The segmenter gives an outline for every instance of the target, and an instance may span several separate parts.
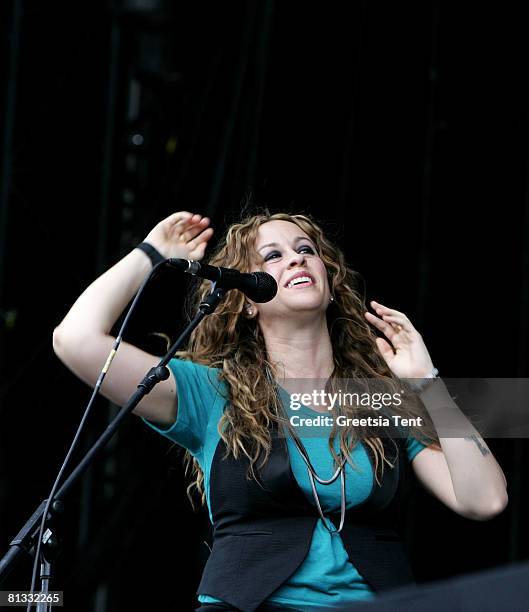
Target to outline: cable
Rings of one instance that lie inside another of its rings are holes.
[[[50,492],[43,513],[40,527],[37,538],[37,546],[34,560],[30,592],[33,594],[35,586],[37,569],[41,554],[41,545],[46,521],[49,509],[54,496],[72,454],[75,449],[86,421],[90,413],[93,404],[117,351],[130,318],[145,288],[155,275],[160,267],[165,265],[165,260],[154,266],[150,273],[143,282],[138,291],[127,313],[116,338],[113,346],[101,371],[74,438]],[[31,611],[32,602],[28,602],[27,612]]]

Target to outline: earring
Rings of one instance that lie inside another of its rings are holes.
[[[250,304],[246,304],[246,311],[248,316],[253,316],[253,309],[251,305]]]
[[[331,294],[329,302],[330,304],[334,302],[334,298]]]

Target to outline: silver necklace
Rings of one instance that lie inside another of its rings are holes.
[[[307,467],[307,470],[313,494],[319,514],[325,527],[331,535],[338,535],[342,529],[344,524],[346,504],[345,477],[345,470],[344,465],[347,457],[341,458],[341,451],[339,455],[341,462],[335,473],[331,478],[326,480],[319,477],[311,464],[305,449],[299,440],[288,418],[287,417],[286,422],[298,450]],[[321,506],[314,479],[316,479],[320,484],[327,485],[332,484],[340,474],[341,484],[340,524],[338,529],[330,529],[327,525]],[[280,405],[283,405],[280,399],[277,385],[267,363],[265,369],[267,377],[275,388]]]
[[[340,456],[341,463],[334,474],[330,479],[324,479],[320,478],[312,466],[305,449],[292,429],[289,422],[289,427],[291,431],[292,437],[300,454],[306,465],[309,478],[313,494],[319,514],[326,529],[333,535],[337,535],[342,529],[344,524],[346,503],[345,480],[345,470],[344,466],[346,458],[341,459],[341,451]],[[314,479],[315,479],[321,484],[328,485],[334,482],[340,475],[341,483],[341,499],[340,522],[338,529],[330,529],[327,525],[321,506]]]

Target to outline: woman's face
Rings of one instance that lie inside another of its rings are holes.
[[[261,270],[273,276],[277,283],[278,289],[275,298],[269,303],[254,305],[254,310],[258,311],[260,317],[292,315],[303,311],[324,312],[329,304],[330,294],[326,269],[317,252],[316,246],[305,232],[294,223],[282,220],[273,220],[262,224],[259,228],[255,246],[256,250],[254,271]]]

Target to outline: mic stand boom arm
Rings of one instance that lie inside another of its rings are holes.
[[[134,409],[144,396],[152,390],[157,383],[168,378],[170,374],[166,366],[180,347],[205,316],[212,313],[225,295],[225,290],[214,285],[211,294],[200,304],[198,312],[158,364],[150,370],[138,385],[137,389],[125,404],[103,433],[55,494],[47,520],[62,512],[62,499],[66,493],[104,447],[113,435],[124,418]],[[9,550],[0,561],[0,585],[25,554],[32,555],[36,549],[36,541],[40,528],[42,517],[47,500],[43,500],[39,506],[17,535],[11,542]],[[52,559],[57,553],[58,541],[48,529],[44,532],[46,541],[44,547]]]

